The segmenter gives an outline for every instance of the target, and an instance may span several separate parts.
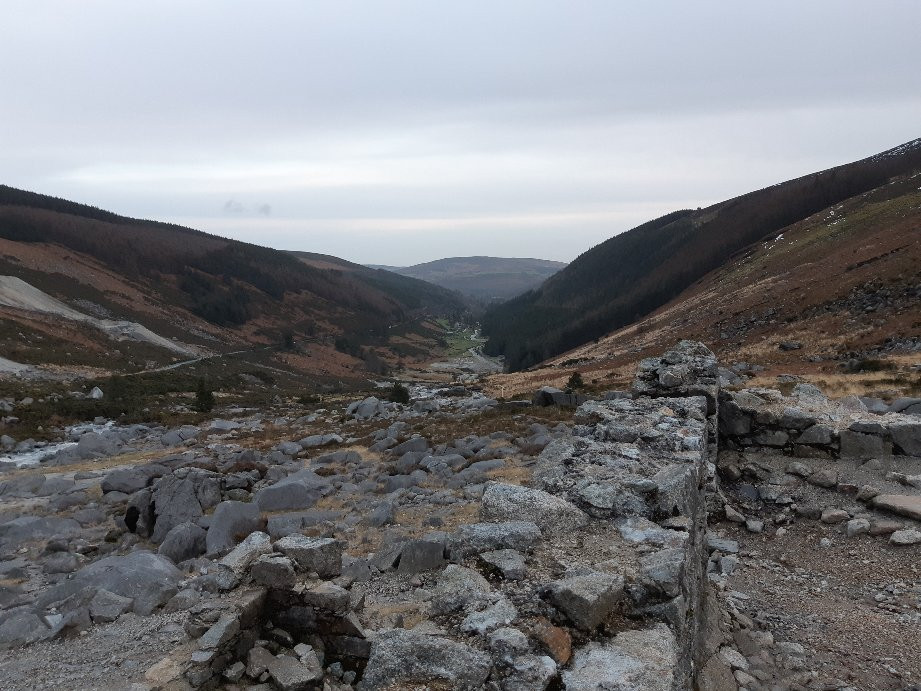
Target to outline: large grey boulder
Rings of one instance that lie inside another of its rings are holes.
[[[681,592],[681,585],[684,579],[686,550],[679,548],[668,548],[646,555],[640,559],[639,580],[648,590],[670,598],[678,596]]]
[[[840,431],[840,454],[842,458],[854,458],[861,459],[892,455],[892,444],[882,436],[874,434],[868,434],[848,429]]]
[[[159,464],[149,464],[147,465],[117,469],[110,472],[104,477],[101,483],[101,488],[104,493],[115,491],[131,494],[148,486],[153,479],[169,474],[169,468]]]
[[[0,614],[0,650],[26,645],[53,635],[55,631],[47,626],[42,619],[29,609],[23,608]]]
[[[496,599],[496,595],[488,581],[480,574],[474,570],[450,563],[439,575],[435,586],[432,590],[432,611],[436,614],[449,614],[461,610],[472,609],[492,602]]]
[[[152,496],[152,500],[156,517],[151,537],[152,542],[161,543],[171,529],[183,523],[194,522],[204,514],[196,492],[196,488],[191,478],[180,478],[175,475],[169,475],[161,479],[157,484]]]
[[[487,654],[463,644],[439,637],[426,635],[409,630],[396,629],[383,633],[373,641],[370,657],[362,679],[357,688],[361,691],[374,691],[382,689],[414,688],[431,685],[449,687],[458,691],[474,691],[482,688],[491,670],[491,659]]]
[[[907,414],[921,416],[921,398],[911,397],[901,397],[894,400],[888,408],[889,412]]]
[[[107,557],[90,564],[74,574],[71,579],[64,581],[40,594],[37,600],[38,606],[44,606],[71,596],[88,587],[102,589],[133,600],[132,611],[140,615],[147,615],[166,602],[178,592],[178,584],[183,574],[167,559],[148,551],[136,551],[124,556]]]
[[[361,401],[351,403],[346,410],[346,415],[349,415],[359,420],[366,420],[381,414],[384,410],[383,403],[375,397],[368,397]]]
[[[277,511],[307,509],[314,505],[329,489],[329,481],[306,468],[284,478],[273,485],[264,488],[256,494],[255,501],[261,511]]]
[[[207,531],[205,550],[210,554],[217,553],[233,547],[244,538],[261,527],[261,516],[259,507],[253,504],[235,501],[223,501],[218,505],[211,517],[211,521]]]
[[[298,569],[303,572],[315,572],[322,578],[329,578],[337,576],[341,573],[342,554],[344,545],[341,541],[331,538],[320,538],[301,535],[288,535],[275,542],[274,548],[294,561]]]
[[[732,436],[745,435],[750,433],[752,428],[752,421],[751,416],[747,413],[731,398],[727,398],[727,400],[721,402],[719,408],[719,428],[721,434]]]
[[[403,545],[398,566],[398,572],[405,574],[414,574],[439,568],[445,563],[444,555],[445,551],[444,541],[420,539],[407,542]]]
[[[255,560],[250,568],[251,577],[257,583],[273,589],[289,590],[294,587],[296,580],[295,570],[291,560],[287,557],[278,555],[266,554]]]
[[[34,540],[44,540],[54,537],[70,537],[78,535],[81,531],[81,527],[78,522],[70,518],[23,516],[0,524],[0,542],[11,545],[18,544]]]
[[[570,530],[584,526],[588,521],[588,516],[573,504],[541,490],[495,482],[489,482],[484,490],[481,506],[481,517],[486,520],[501,521],[523,520],[533,522],[543,530]]]
[[[89,603],[89,614],[93,622],[98,623],[106,623],[115,621],[118,617],[132,609],[133,605],[133,599],[116,594],[104,589],[99,589]]]
[[[300,660],[288,655],[282,655],[272,656],[267,659],[267,671],[277,686],[282,691],[306,691],[306,689],[314,688],[314,683],[323,678],[323,669],[314,653],[312,653],[304,660]]]
[[[263,532],[254,532],[248,536],[229,553],[220,560],[219,564],[233,572],[237,577],[242,576],[256,559],[272,552],[271,538]]]
[[[0,482],[0,497],[21,498],[26,498],[34,496],[40,491],[46,481],[46,476],[40,475],[25,475]]]
[[[343,442],[343,438],[337,434],[323,434],[321,435],[312,435],[299,440],[298,443],[303,449],[315,448],[335,444],[340,444]]]
[[[74,457],[84,459],[98,458],[113,455],[117,453],[119,445],[117,441],[111,437],[94,432],[87,432],[81,436],[76,446],[73,450]]]
[[[170,559],[176,564],[200,556],[206,552],[206,531],[195,523],[187,522],[174,527],[167,534],[157,550],[159,554]]]
[[[807,428],[800,434],[795,443],[799,444],[822,445],[827,445],[831,443],[833,438],[833,430],[829,426],[821,424],[816,424]]]
[[[898,422],[890,425],[889,429],[894,443],[904,454],[914,456],[921,456],[921,422]]]
[[[499,523],[481,523],[462,525],[448,538],[447,549],[450,560],[460,561],[478,553],[504,549],[510,549],[529,552],[542,536],[537,524],[529,521],[510,521]]]
[[[650,629],[626,631],[604,642],[591,642],[575,651],[570,667],[561,674],[566,691],[672,691],[674,683],[674,671],[677,661],[676,646],[674,636],[667,626],[661,623]]]
[[[531,402],[533,406],[544,407],[555,405],[563,407],[577,407],[588,400],[585,395],[563,391],[557,388],[549,386],[544,386],[533,394]]]

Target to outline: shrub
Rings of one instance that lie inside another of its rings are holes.
[[[409,391],[407,387],[396,381],[388,394],[388,401],[405,404],[409,404],[410,396]]]
[[[206,413],[211,411],[215,404],[215,400],[213,392],[208,386],[203,378],[199,378],[197,385],[196,392],[195,409],[200,412]]]
[[[576,390],[584,388],[584,383],[582,378],[580,372],[574,371],[567,382],[566,389]]]

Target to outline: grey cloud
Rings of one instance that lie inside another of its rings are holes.
[[[566,259],[651,214],[704,204],[879,151],[921,135],[920,3],[900,0],[813,0],[616,3],[604,0],[433,3],[428,0],[230,3],[217,0],[150,6],[107,0],[91,3],[37,0],[5,7],[0,29],[0,60],[4,66],[4,103],[0,118],[3,183],[75,199],[131,215],[192,222],[202,228],[260,242],[345,255],[368,250],[376,262],[405,263],[458,253],[523,253]],[[460,244],[443,219],[480,220]],[[435,219],[426,234],[398,230],[424,218]],[[368,219],[381,219],[381,233],[366,235]],[[514,220],[542,216],[546,222],[516,226]],[[504,219],[491,233],[484,230],[492,219]]]

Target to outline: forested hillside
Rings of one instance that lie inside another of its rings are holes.
[[[523,369],[631,323],[666,303],[703,276],[729,261],[747,247],[827,207],[869,191],[899,176],[913,175],[921,171],[921,140],[916,140],[879,155],[769,187],[703,209],[677,211],[618,235],[586,252],[538,288],[490,310],[483,319],[484,332],[489,338],[488,353],[505,355],[510,369]]]

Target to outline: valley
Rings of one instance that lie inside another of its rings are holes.
[[[612,267],[605,242],[523,295],[489,307],[440,285],[316,253],[278,251],[0,187],[0,668],[6,689],[73,688],[113,691],[464,689],[634,689],[646,691],[912,691],[921,683],[912,637],[921,618],[921,320],[921,176],[915,141],[882,158],[803,178],[708,209],[676,214],[611,239],[620,263]],[[660,261],[658,278],[645,277],[611,298],[606,283],[630,283],[629,270]],[[844,189],[814,208],[823,185]],[[781,202],[803,196],[794,214]],[[764,221],[764,194],[776,215]],[[726,239],[721,232],[758,228]]]

